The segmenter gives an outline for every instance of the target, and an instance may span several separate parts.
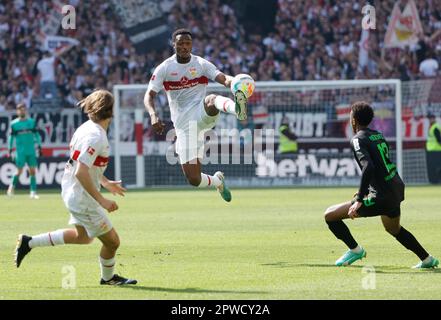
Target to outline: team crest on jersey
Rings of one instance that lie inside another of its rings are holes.
[[[87,152],[88,153],[93,156],[94,152],[95,154],[95,149],[91,147],[88,147]]]
[[[195,67],[191,67],[189,70],[190,73],[192,77],[196,77],[198,74],[197,69]]]

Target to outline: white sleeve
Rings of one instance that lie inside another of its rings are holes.
[[[206,77],[213,81],[214,81],[217,76],[222,72],[218,70],[218,69],[214,64],[210,62],[205,59],[201,59],[202,62],[201,63],[203,68],[203,72]]]
[[[100,153],[102,148],[102,142],[99,136],[95,135],[90,135],[92,136],[85,137],[83,142],[81,143],[81,147],[80,154],[78,158],[78,161],[84,164],[90,168],[92,167],[97,157]]]
[[[162,63],[155,69],[151,78],[148,86],[148,90],[152,90],[158,93],[163,89],[163,83],[165,79],[166,71],[166,67],[164,63]]]

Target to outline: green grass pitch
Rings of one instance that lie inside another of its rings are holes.
[[[347,249],[329,231],[323,219],[323,213],[327,206],[350,199],[355,189],[344,188],[296,189],[253,189],[233,190],[233,202],[227,205],[214,190],[154,191],[130,192],[124,198],[118,198],[120,210],[110,217],[121,238],[121,245],[117,258],[117,273],[138,279],[138,285],[131,287],[99,287],[98,240],[87,246],[66,246],[34,249],[25,259],[19,270],[13,266],[13,255],[17,233],[35,234],[67,227],[68,216],[59,193],[41,193],[40,201],[30,200],[26,194],[20,194],[11,199],[0,196],[0,299],[257,299],[441,299],[441,274],[435,270],[413,270],[409,268],[418,262],[418,258],[404,248],[392,237],[384,231],[379,217],[346,222],[356,238],[367,250],[367,258],[349,267],[335,268],[332,263]],[[441,257],[441,234],[440,187],[408,187],[402,209],[402,224],[416,236],[433,256]]]

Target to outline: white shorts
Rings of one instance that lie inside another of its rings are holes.
[[[69,222],[70,225],[77,225],[81,226],[85,228],[89,237],[92,238],[98,237],[110,231],[113,227],[105,211],[102,207],[98,207],[96,211],[89,211],[78,213],[70,212],[71,216]]]
[[[188,121],[188,125],[183,129],[176,128],[176,133],[177,137],[176,144],[176,152],[179,156],[180,163],[184,164],[196,159],[203,159],[204,155],[204,135],[208,130],[212,129],[215,125],[219,116],[219,112],[216,116],[209,116],[205,110],[204,103],[202,103],[196,108],[189,112],[194,113],[188,115],[188,119],[194,119]]]

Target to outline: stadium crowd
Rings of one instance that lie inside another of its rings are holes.
[[[383,49],[383,43],[388,21],[387,17],[392,11],[395,0],[376,1],[377,30],[370,33],[368,65],[359,69],[359,45],[361,30],[361,8],[358,1],[312,0],[308,1],[278,0],[278,8],[273,31],[267,34],[254,34],[249,29],[246,33],[238,19],[232,6],[221,0],[196,0],[192,1],[176,0],[166,13],[170,29],[187,26],[194,34],[194,53],[205,56],[227,74],[249,73],[257,80],[315,80],[399,78],[409,80],[439,75],[439,65],[441,58],[441,1],[415,0],[424,31],[417,46],[404,49]],[[36,32],[45,13],[51,10],[51,1],[39,0],[17,0],[0,4],[0,111],[14,109],[16,104],[23,102],[30,108],[33,98],[58,97],[64,107],[72,106],[96,87],[111,89],[114,84],[146,83],[156,65],[171,54],[171,50],[152,51],[138,55],[121,27],[110,3],[104,0],[70,1],[77,13],[76,30],[60,30],[60,35],[76,38],[80,41],[79,45],[58,56],[43,53],[36,37]]]

